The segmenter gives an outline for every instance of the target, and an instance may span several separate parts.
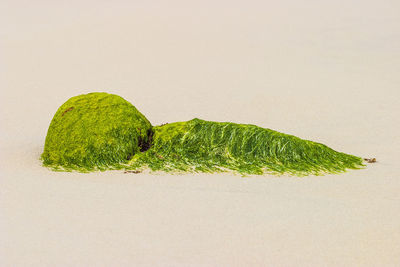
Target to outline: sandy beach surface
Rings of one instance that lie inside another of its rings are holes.
[[[400,266],[400,92],[400,1],[201,1],[91,1],[18,1],[4,0],[0,5],[0,266]],[[323,143],[337,150],[364,157],[376,157],[378,161],[363,170],[351,171],[344,174],[302,178],[267,176],[242,177],[234,174],[218,174],[172,175],[160,173],[125,174],[121,171],[88,174],[53,172],[41,166],[39,159],[49,123],[58,107],[72,96],[93,91],[103,91],[118,94],[134,104],[154,125],[196,118],[254,124]]]

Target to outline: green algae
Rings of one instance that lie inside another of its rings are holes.
[[[180,122],[154,127],[153,143],[150,150],[135,155],[129,164],[131,169],[149,168],[154,171],[179,172],[211,172],[234,171],[243,175],[268,173],[275,174],[286,174],[299,176],[310,175],[320,175],[326,173],[338,173],[343,172],[347,169],[358,169],[363,167],[362,158],[335,151],[323,144],[301,139],[295,136],[285,134],[269,129],[262,128],[254,125],[238,124],[227,122],[215,122],[196,119],[185,122]]]
[[[364,168],[362,158],[336,151],[323,144],[301,139],[295,136],[252,125],[227,122],[216,122],[197,119],[152,127],[150,123],[134,106],[119,96],[103,93],[93,93],[73,97],[62,105],[55,114],[49,128],[42,157],[43,164],[55,170],[68,171],[75,170],[83,172],[99,170],[120,169],[139,171],[145,169],[175,173],[184,172],[217,172],[232,171],[243,175],[262,174],[285,174],[299,176],[344,172],[348,169]]]
[[[130,103],[119,96],[105,93],[91,93],[89,94],[76,96],[71,98],[58,109],[51,122],[46,137],[44,151],[41,157],[44,165],[52,168],[55,170],[70,170],[87,171],[113,169],[118,169],[123,168],[125,163],[135,154],[140,152],[141,146],[149,142],[149,138],[152,127],[149,121]]]

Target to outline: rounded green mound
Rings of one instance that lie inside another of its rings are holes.
[[[134,154],[147,149],[152,135],[152,125],[133,105],[119,96],[106,93],[90,93],[88,94],[76,96],[71,98],[58,109],[52,120],[47,133],[45,144],[44,151],[41,157],[44,165],[55,169],[88,171],[95,170],[116,169],[123,168],[124,166]]]

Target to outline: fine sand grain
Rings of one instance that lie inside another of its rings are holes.
[[[0,5],[0,266],[400,266],[400,168],[398,153],[400,146],[400,74],[400,1],[255,1],[236,3],[229,1],[152,1],[146,4],[135,1],[34,1],[28,2],[5,0]],[[59,106],[72,96],[92,91],[104,91],[120,95],[132,103],[155,125],[198,118],[208,120],[250,123],[326,144],[333,149],[366,158],[376,158],[377,162],[368,164],[367,168],[336,175],[302,177],[253,176],[245,178],[230,174],[169,175],[161,173],[113,171],[89,174],[54,172],[42,167],[39,158],[50,121]]]

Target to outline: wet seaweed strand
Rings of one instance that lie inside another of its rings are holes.
[[[323,144],[301,139],[295,136],[286,134],[252,125],[226,122],[216,122],[194,119],[186,122],[179,122],[153,127],[152,145],[147,151],[135,154],[125,169],[137,170],[149,167],[152,171],[179,172],[211,172],[234,171],[244,175],[249,174],[262,174],[266,173],[279,174],[286,174],[300,176],[311,175],[320,175],[326,173],[338,173],[343,172],[347,169],[358,169],[364,167],[362,158],[335,151]]]

